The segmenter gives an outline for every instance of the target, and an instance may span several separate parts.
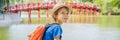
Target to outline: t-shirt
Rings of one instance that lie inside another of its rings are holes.
[[[60,25],[54,24],[55,25],[51,25],[45,32],[44,37],[43,35],[43,40],[54,40],[54,38],[60,37],[61,40],[62,34],[62,29]]]

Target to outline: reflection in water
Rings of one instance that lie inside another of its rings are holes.
[[[120,30],[117,28],[101,28],[99,32],[99,39],[102,40],[120,40]]]
[[[64,24],[62,25],[63,31],[63,35],[62,40],[120,40],[119,36],[120,38],[120,30],[119,30],[116,28],[102,28],[96,24]],[[28,35],[38,26],[40,25],[35,24],[37,25],[29,24],[30,25],[26,24],[20,24],[18,25],[14,25],[10,26],[9,30],[10,40],[17,40],[15,39],[20,40],[28,40]]]

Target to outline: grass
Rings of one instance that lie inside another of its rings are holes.
[[[0,27],[0,40],[8,40],[8,27]]]

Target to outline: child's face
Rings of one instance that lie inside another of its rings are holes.
[[[59,21],[63,23],[63,22],[67,22],[68,18],[68,13],[69,13],[67,9],[66,8],[62,8],[58,11],[57,20]]]

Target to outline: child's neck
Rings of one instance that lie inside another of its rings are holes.
[[[54,23],[58,23],[60,25],[63,23],[59,21],[54,21]]]

